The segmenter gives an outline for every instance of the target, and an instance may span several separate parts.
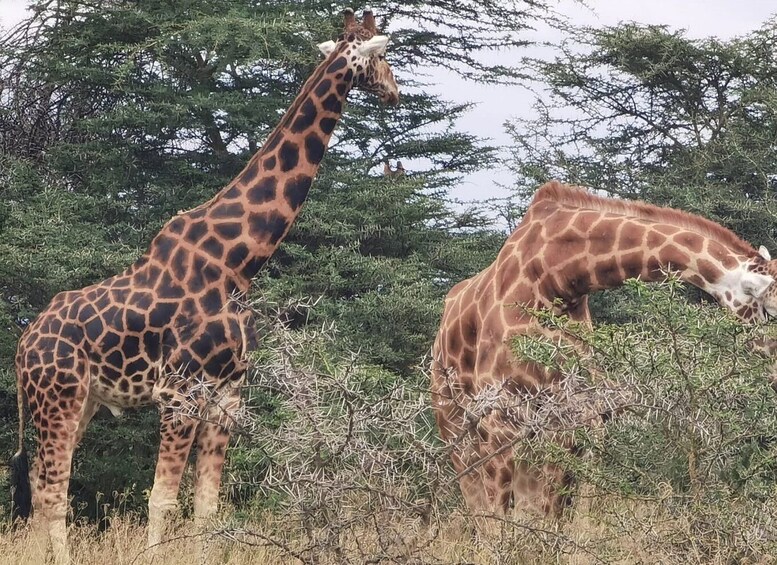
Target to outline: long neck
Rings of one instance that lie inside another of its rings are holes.
[[[317,67],[263,146],[252,158],[240,174],[212,200],[203,206],[205,220],[222,239],[225,264],[245,286],[280,244],[298,215],[316,175],[334,129],[341,116],[343,105],[351,86],[352,74],[340,49],[333,53]]]
[[[588,210],[581,212],[561,210],[535,219],[528,216],[507,242],[499,271],[524,275],[515,287],[519,294],[528,291],[546,305],[558,298],[571,303],[590,293],[619,286],[630,277],[650,282],[664,279],[666,271],[678,272],[682,279],[707,292],[744,319],[748,313],[738,311],[746,300],[741,294],[741,277],[745,275],[748,261],[752,259],[743,249],[737,249],[687,227],[610,213]]]

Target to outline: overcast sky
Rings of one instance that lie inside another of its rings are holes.
[[[592,26],[615,25],[623,21],[667,25],[673,29],[685,29],[689,37],[696,38],[712,36],[725,39],[743,35],[759,27],[777,12],[777,2],[773,0],[588,0],[591,9],[584,8],[572,0],[558,0],[558,11],[573,23]],[[460,121],[461,128],[481,137],[491,139],[496,146],[505,147],[510,141],[503,128],[504,122],[512,117],[530,117],[533,95],[524,88],[486,86],[462,80],[449,74],[434,73],[433,77],[437,85],[429,88],[436,89],[446,98],[459,102],[474,102],[478,105]],[[452,195],[463,200],[475,200],[506,195],[507,191],[499,188],[496,184],[510,185],[510,176],[506,171],[494,168],[469,176]],[[7,29],[23,17],[26,4],[25,0],[0,0],[0,26]],[[521,56],[547,55],[547,50],[527,48],[519,52],[502,54],[505,64],[515,64]],[[551,39],[540,29],[532,38],[540,40]],[[377,0],[373,5],[378,13],[380,4]]]
[[[593,26],[608,26],[630,21],[648,24],[666,25],[673,29],[684,29],[689,38],[717,37],[724,40],[743,35],[758,28],[777,12],[777,2],[773,0],[588,0],[591,9],[586,9],[572,0],[559,0],[557,10],[575,24]],[[449,77],[439,77],[445,80],[444,95],[458,102],[477,102],[477,106],[459,122],[462,128],[480,136],[490,138],[496,146],[507,147],[511,141],[503,127],[504,122],[513,117],[531,117],[534,95],[524,88],[484,86]],[[469,176],[453,194],[463,200],[478,200],[493,197],[507,196],[509,192],[498,187],[496,183],[509,186],[512,178],[508,172],[495,167]],[[528,47],[519,52],[506,55],[506,63],[515,64],[521,56],[548,57],[548,50]],[[540,30],[534,37],[541,41],[552,40],[550,36]]]

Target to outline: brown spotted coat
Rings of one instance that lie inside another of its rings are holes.
[[[398,88],[382,51],[358,50],[377,35],[374,17],[366,12],[361,25],[351,12],[346,12],[346,29],[305,84],[273,132],[241,173],[211,200],[170,220],[153,240],[146,253],[122,273],[86,288],[60,293],[26,330],[18,345],[16,361],[20,405],[27,404],[38,435],[38,449],[31,469],[32,502],[39,529],[51,537],[57,562],[67,562],[65,520],[72,454],[91,418],[102,404],[114,411],[155,403],[161,412],[161,442],[149,508],[149,545],[161,541],[165,512],[175,507],[180,480],[192,445],[197,449],[194,506],[195,519],[201,521],[215,512],[231,419],[240,404],[239,392],[245,376],[247,352],[254,342],[251,315],[229,297],[247,292],[252,278],[278,247],[300,211],[352,86],[374,93],[387,103],[398,103]]]
[[[588,294],[621,285],[628,277],[651,281],[662,279],[666,270],[677,271],[685,281],[706,291],[744,322],[763,320],[776,314],[777,261],[769,261],[766,250],[757,251],[726,228],[703,218],[679,211],[636,202],[597,197],[583,190],[553,182],[539,188],[522,221],[489,267],[471,278],[456,284],[447,295],[440,328],[432,349],[432,401],[441,436],[452,446],[452,458],[465,501],[471,510],[505,512],[515,507],[530,508],[557,515],[569,501],[570,475],[552,464],[539,469],[515,460],[513,446],[525,433],[499,410],[483,411],[483,401],[490,391],[509,396],[544,389],[559,379],[559,375],[516,359],[510,349],[511,337],[540,331],[535,318],[517,305],[536,309],[547,308],[590,326]]]

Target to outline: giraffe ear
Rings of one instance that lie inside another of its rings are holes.
[[[760,297],[774,281],[771,276],[754,273],[747,273],[742,280],[742,288],[745,293],[756,298]]]
[[[335,50],[336,43],[330,40],[319,44],[318,45],[319,50],[326,56],[327,56]]]
[[[362,22],[362,26],[366,29],[374,34],[378,34],[377,33],[376,21],[371,8],[365,6],[363,13]]]
[[[772,260],[771,259],[770,254],[768,250],[765,246],[761,245],[759,248],[758,252],[761,257],[768,261]]]
[[[385,35],[377,35],[358,46],[358,54],[363,57],[369,57],[373,55],[384,51],[389,40],[389,37]]]

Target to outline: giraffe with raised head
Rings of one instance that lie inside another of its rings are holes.
[[[14,461],[17,472],[25,468],[23,403],[27,404],[38,433],[38,450],[30,472],[32,503],[38,528],[51,539],[57,563],[69,561],[66,539],[67,494],[72,454],[91,418],[102,404],[118,414],[122,409],[155,403],[161,412],[160,449],[149,503],[148,542],[151,547],[161,541],[165,514],[176,507],[179,485],[191,446],[196,443],[194,514],[200,524],[215,512],[231,419],[240,403],[240,389],[245,377],[247,349],[252,346],[254,330],[249,312],[243,310],[229,297],[249,291],[250,281],[283,240],[302,207],[352,87],[376,94],[384,103],[395,105],[399,99],[398,87],[384,55],[389,37],[379,34],[373,14],[366,10],[361,23],[346,9],[344,31],[337,40],[318,45],[325,56],[272,133],[238,176],[211,200],[170,220],[152,241],[147,252],[123,273],[86,288],[58,294],[21,337],[16,357],[21,445]],[[24,495],[27,473],[16,474],[17,494]],[[16,506],[28,511],[30,501],[16,499]]]
[[[472,399],[491,389],[513,397],[550,388],[561,375],[515,358],[510,347],[512,337],[541,331],[536,319],[518,305],[534,309],[548,309],[591,327],[588,294],[621,285],[629,277],[653,282],[664,278],[667,270],[678,272],[681,279],[707,292],[743,322],[762,321],[777,314],[777,261],[771,261],[765,247],[757,251],[726,228],[706,219],[684,212],[638,202],[598,197],[579,188],[551,182],[538,189],[520,225],[509,237],[493,263],[478,274],[453,286],[446,298],[441,323],[432,351],[432,402],[441,436],[451,446],[452,460],[466,504],[473,511],[504,513],[516,508],[528,508],[555,516],[572,501],[568,493],[574,477],[551,464],[539,468],[517,460],[513,448],[523,435],[519,423],[497,410],[479,416]]]

